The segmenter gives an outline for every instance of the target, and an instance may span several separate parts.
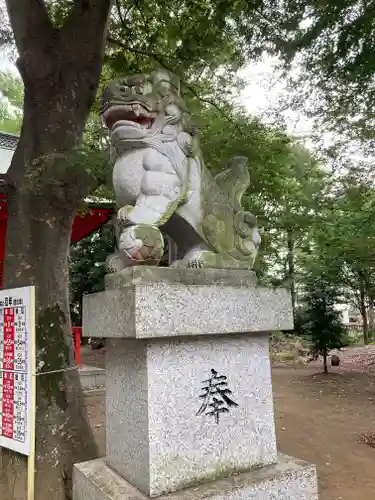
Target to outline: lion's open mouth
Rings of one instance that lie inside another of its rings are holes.
[[[121,104],[110,106],[103,114],[103,119],[108,129],[112,131],[118,126],[125,125],[131,126],[134,125],[143,129],[150,129],[154,123],[156,115],[146,109],[140,103],[133,103],[131,104]]]

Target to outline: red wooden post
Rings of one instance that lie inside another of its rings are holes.
[[[72,327],[73,336],[74,340],[75,356],[76,364],[81,367],[81,339],[82,327]]]

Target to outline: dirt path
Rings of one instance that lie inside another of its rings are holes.
[[[357,435],[370,431],[375,431],[375,371],[363,366],[348,369],[348,365],[342,365],[335,373],[327,376],[316,373],[321,367],[277,367],[273,369],[273,383],[278,446],[280,451],[308,461],[317,464],[320,490],[320,500],[375,500],[375,450],[358,442]],[[87,397],[88,412],[103,455],[105,445],[104,412],[103,395],[93,394]]]
[[[278,446],[281,451],[317,464],[320,490],[320,500],[373,500],[375,496],[375,476],[374,472],[375,450],[358,442],[356,435],[375,430],[375,394],[374,379],[371,374],[361,373],[348,373],[327,375],[315,375],[316,368],[276,368],[273,372],[275,406]]]

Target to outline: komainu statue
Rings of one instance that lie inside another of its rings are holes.
[[[253,267],[260,241],[255,217],[241,207],[242,196],[250,184],[247,159],[242,157],[233,157],[225,170],[214,178],[204,165],[195,129],[192,125],[190,115],[179,91],[179,82],[170,74],[162,69],[147,75],[143,74],[119,78],[108,84],[103,93],[101,105],[101,117],[109,131],[111,142],[111,155],[113,163],[113,181],[117,206],[117,252],[108,259],[107,266],[109,272],[116,272],[128,266],[144,264],[158,264],[164,252],[164,240],[161,230],[172,238],[177,245],[181,259],[174,262],[174,266],[190,267],[248,269]]]

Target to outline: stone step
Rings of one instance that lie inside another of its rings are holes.
[[[158,500],[263,500],[318,500],[317,483],[315,466],[294,458],[279,453],[278,463],[226,478],[204,483],[163,496],[157,496]],[[79,464],[74,466],[73,496],[74,500],[146,500],[150,498],[138,490],[106,465],[105,459],[96,460]]]
[[[106,373],[105,369],[84,365],[79,368],[79,373],[82,387],[84,391],[99,389],[105,389],[106,385]]]

